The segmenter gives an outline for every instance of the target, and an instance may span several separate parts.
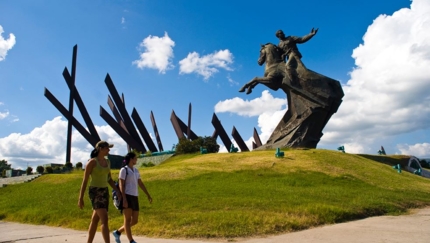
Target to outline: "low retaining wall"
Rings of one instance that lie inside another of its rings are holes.
[[[174,155],[175,154],[167,154],[163,155],[151,156],[146,157],[138,158],[137,167],[144,167],[146,166],[142,164],[149,164],[150,162],[155,165],[159,165],[160,164]]]

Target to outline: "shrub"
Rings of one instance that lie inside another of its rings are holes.
[[[155,164],[151,162],[147,162],[149,163],[142,163],[142,166],[145,167],[151,167],[155,166]]]
[[[152,156],[152,152],[149,150],[145,153],[145,157],[149,157]],[[136,155],[137,155],[137,154],[136,153]],[[139,157],[139,156],[138,155],[138,157]]]
[[[137,149],[133,149],[131,152],[135,153],[137,158],[139,158],[141,156],[142,152],[140,151],[135,150]],[[147,152],[151,153],[151,151],[146,152],[149,153]]]
[[[82,169],[83,167],[83,166],[82,162],[78,162],[78,164],[77,162],[75,166],[76,168],[77,169]]]
[[[200,151],[200,147],[206,148],[208,153],[217,153],[219,150],[219,146],[214,138],[207,136],[205,137],[199,137],[195,140],[191,141],[185,138],[180,139],[178,144],[176,146],[176,153],[181,154],[194,153]]]
[[[26,170],[26,174],[29,175],[31,175],[33,170],[33,168],[32,167],[28,167]]]
[[[73,164],[70,162],[66,162],[65,165],[66,168],[71,170],[73,168]]]
[[[49,166],[45,168],[45,170],[47,173],[51,173],[52,175],[53,171],[53,168],[50,166]]]
[[[196,147],[193,143],[193,142],[185,138],[181,138],[176,146],[176,151],[174,151],[178,154],[194,153],[198,151],[199,151],[200,148]]]
[[[205,148],[206,148],[208,153],[218,153],[219,151],[220,146],[217,144],[216,139],[212,138],[213,137],[206,136],[201,139],[203,140],[201,146]]]
[[[61,166],[54,166],[53,168],[52,166],[53,172],[54,173],[59,173],[63,172],[63,168],[65,167]]]
[[[44,167],[42,166],[37,166],[36,170],[39,174],[43,174],[44,170]]]

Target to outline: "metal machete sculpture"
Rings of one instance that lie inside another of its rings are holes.
[[[268,140],[265,145],[257,148],[257,150],[264,149],[272,149],[280,147],[307,148],[315,148],[323,135],[322,131],[332,115],[336,112],[342,101],[344,94],[340,82],[315,72],[306,68],[301,59],[301,55],[297,48],[296,44],[304,43],[310,39],[317,33],[318,29],[312,29],[311,33],[303,37],[285,36],[281,30],[277,31],[276,35],[280,40],[279,46],[269,43],[261,46],[260,55],[258,62],[259,65],[266,63],[264,77],[255,77],[241,88],[239,92],[247,91],[246,94],[250,94],[253,88],[260,83],[265,85],[274,91],[281,89],[287,94],[288,109]],[[288,58],[286,63],[284,58]]]

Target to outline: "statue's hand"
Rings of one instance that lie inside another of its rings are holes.
[[[318,27],[317,29],[312,28],[311,33],[311,34],[315,35],[318,31]]]

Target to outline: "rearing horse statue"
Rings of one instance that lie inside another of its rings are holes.
[[[258,61],[258,63],[260,66],[266,63],[264,77],[256,77],[244,85],[238,92],[243,92],[247,89],[246,94],[250,94],[255,86],[260,83],[264,84],[275,91],[279,89],[283,79],[286,75],[285,63],[283,62],[279,48],[271,43],[264,44],[266,45],[261,45],[260,54]]]
[[[266,63],[265,68],[264,77],[256,77],[244,85],[239,91],[240,92],[247,90],[246,94],[250,94],[255,86],[261,83],[273,90],[281,89],[287,94],[288,110],[266,143],[266,144],[256,149],[273,149],[279,147],[294,147],[315,148],[323,135],[322,131],[330,118],[337,110],[341,103],[344,95],[340,82],[327,77],[306,68],[300,59],[291,60],[298,78],[293,82],[286,69],[285,63],[282,58],[280,49],[274,44],[268,43],[261,46],[258,62],[260,66]]]

